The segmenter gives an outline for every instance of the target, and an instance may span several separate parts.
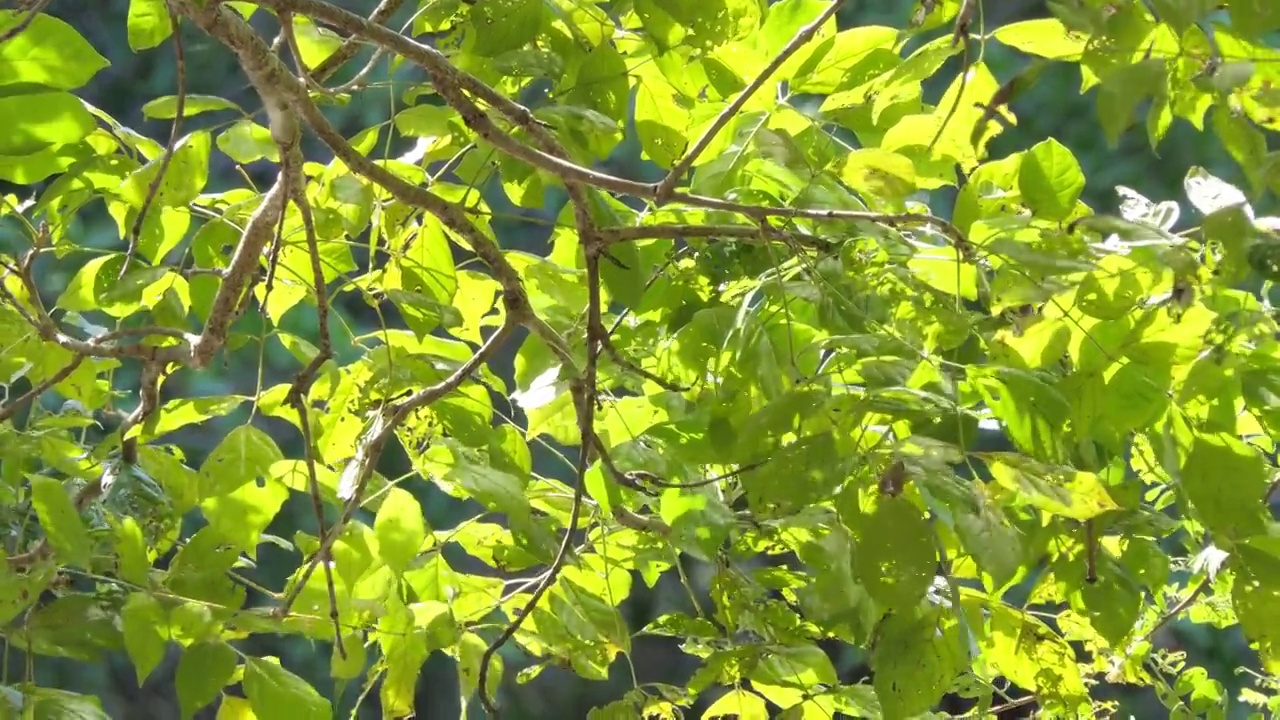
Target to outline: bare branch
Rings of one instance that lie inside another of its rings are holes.
[[[653,201],[658,199],[658,185],[632,181],[595,171],[521,143],[495,127],[486,115],[457,89],[470,93],[491,106],[544,145],[554,141],[529,111],[473,76],[456,68],[438,51],[352,13],[319,0],[256,0],[257,4],[281,12],[296,12],[324,22],[342,31],[360,36],[421,66],[430,73],[437,90],[461,115],[468,127],[508,154],[556,176],[568,184],[580,183],[607,191]],[[952,238],[957,247],[968,247],[963,234],[947,221],[931,215],[904,213],[891,214],[871,212],[761,206],[734,202],[705,196],[673,191],[663,200],[702,208],[736,213],[758,220],[772,217],[864,221],[894,227],[933,225]],[[408,185],[384,170],[379,178],[363,169],[359,172],[395,194],[397,198],[420,207],[425,205],[405,200],[402,193],[386,185],[387,175],[402,184]],[[301,111],[325,142],[333,148],[332,138],[326,139],[311,119],[320,112],[304,105]],[[353,152],[367,167],[374,164]]]

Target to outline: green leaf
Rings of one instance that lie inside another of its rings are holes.
[[[841,179],[852,189],[861,193],[863,197],[882,198],[903,198],[916,190],[916,170],[911,160],[904,155],[875,148],[862,148],[850,153],[840,171]]]
[[[0,14],[0,35],[8,36],[12,28],[22,22],[30,20],[26,28],[0,45],[0,86],[21,85],[34,85],[59,90],[71,90],[83,86],[109,64],[76,30],[62,20],[42,12],[30,17],[30,11],[2,10]],[[9,118],[21,118],[23,127],[41,122],[26,114],[14,115],[5,114]]]
[[[567,91],[564,102],[571,105],[577,105],[594,110],[610,118],[618,119],[626,115],[630,93],[627,67],[622,57],[610,42],[597,46],[584,56],[575,70],[564,80]]]
[[[110,720],[110,716],[105,713],[98,698],[51,688],[37,687],[30,687],[24,690],[25,704],[23,717],[30,717],[39,720]]]
[[[343,680],[358,678],[365,670],[367,659],[367,653],[363,639],[360,634],[343,634],[341,638],[342,647],[345,652],[345,657],[338,650],[336,643],[331,655],[330,673],[333,678]]]
[[[937,560],[934,531],[920,510],[904,497],[883,496],[870,512],[846,519],[855,537],[855,573],[872,598],[887,611],[908,612],[923,599],[934,578]]]
[[[332,710],[330,703],[305,681],[285,669],[270,658],[246,657],[245,662],[245,673],[244,688],[255,713],[263,718],[286,717],[313,720],[331,720]]]
[[[856,77],[857,71],[887,54],[897,55],[891,52],[899,37],[897,28],[875,25],[864,25],[839,32],[835,36],[815,42],[797,53],[778,73],[778,79],[790,78],[790,89],[796,93],[829,94],[849,86],[847,77]]]
[[[1104,78],[1097,102],[1097,112],[1108,142],[1112,147],[1116,146],[1122,133],[1132,125],[1134,114],[1140,103],[1152,94],[1154,90],[1167,81],[1167,72],[1164,60],[1152,58],[1129,65],[1124,65]]]
[[[269,478],[263,481],[249,481],[229,493],[209,497],[201,503],[201,508],[210,526],[226,540],[245,552],[251,558],[256,557],[256,548],[260,541],[262,533],[272,521],[289,495],[289,489],[277,479]]]
[[[1027,205],[1036,213],[1050,220],[1065,220],[1070,216],[1085,185],[1085,178],[1077,161],[1068,149],[1054,139],[1050,138],[1039,143],[1023,155],[1018,177],[1020,190]]]
[[[733,0],[636,0],[635,9],[646,32],[662,52],[678,45],[705,51],[745,37],[760,26],[763,14],[760,3]]]
[[[478,689],[480,661],[489,644],[475,633],[467,632],[462,637],[456,648],[451,651],[458,663],[458,670],[462,697],[469,697]],[[487,676],[489,694],[492,698],[497,690],[505,671],[505,664],[500,654],[496,654],[490,660],[491,664]]]
[[[38,475],[30,475],[31,491],[31,502],[49,543],[63,561],[84,569],[91,569],[92,545],[88,532],[62,482],[52,478]]]
[[[158,207],[182,206],[194,201],[207,184],[211,143],[209,132],[199,131],[186,136],[179,141],[166,168],[153,202]],[[145,201],[151,185],[160,171],[164,158],[156,158],[129,176],[121,190],[121,196],[135,208],[140,209]]]
[[[240,119],[217,137],[216,143],[219,150],[238,163],[247,164],[265,159],[279,163],[279,149],[268,129],[248,119]]]
[[[1021,537],[1017,530],[1011,526],[1000,508],[991,502],[985,489],[981,486],[974,486],[977,501],[972,509],[962,505],[954,508],[956,531],[964,548],[991,579],[988,589],[994,591],[1005,587],[1019,573],[1023,562]]]
[[[422,508],[414,496],[403,488],[393,487],[387,493],[375,519],[374,529],[378,542],[378,557],[396,573],[403,572],[422,549],[428,533]]]
[[[1048,700],[1058,700],[1068,707],[1073,707],[1088,697],[1078,668],[1076,656],[1070,645],[1050,629],[1039,619],[1016,608],[1000,603],[985,605],[983,611],[989,613],[989,628],[980,639],[983,655],[1009,680]],[[971,613],[978,609],[976,603]]]
[[[544,3],[539,0],[477,0],[470,8],[469,20],[473,30],[469,37],[473,38],[475,52],[482,57],[493,57],[505,52],[522,48],[537,37],[541,28]]]
[[[218,696],[222,688],[231,681],[238,664],[236,652],[222,641],[196,643],[185,648],[177,664],[175,682],[181,713],[184,719],[192,717],[197,711],[213,702]]]
[[[224,695],[218,709],[216,720],[259,720],[258,716],[254,713],[252,705],[248,700],[232,695]]]
[[[773,648],[763,660],[751,676],[752,682],[809,689],[821,685],[838,685],[839,681],[836,670],[827,654],[815,644]]]
[[[340,36],[328,29],[317,25],[308,18],[300,15],[292,15],[293,28],[302,62],[309,68],[315,68],[341,47],[343,40]]]
[[[147,546],[140,527],[135,517],[122,517],[115,529],[115,547],[118,558],[118,565],[120,577],[129,582],[145,587],[148,582],[148,573],[151,567],[151,562],[147,554]]]
[[[245,484],[260,478],[269,477],[269,471],[272,464],[285,458],[274,442],[264,431],[250,425],[242,425],[233,429],[207,457],[199,472],[199,497],[203,499],[231,493]]]
[[[167,6],[164,0],[130,0],[127,19],[127,33],[130,49],[137,52],[153,48],[168,39],[172,32],[172,28]]]
[[[1224,433],[1196,435],[1190,451],[1181,469],[1181,486],[1201,522],[1216,535],[1231,538],[1242,538],[1262,532],[1264,527],[1264,507],[1259,501],[1266,494],[1269,481],[1262,457],[1238,439]]]
[[[131,430],[130,436],[139,436],[148,440],[158,438],[188,425],[197,424],[227,415],[244,403],[248,398],[241,396],[211,396],[213,397],[176,398],[167,402],[141,426]]]
[[[404,289],[424,296],[444,305],[450,305],[459,286],[451,247],[439,222],[434,217],[427,217],[420,229],[406,242],[403,256],[398,259],[398,266],[403,274],[401,284]]]
[[[167,630],[168,624],[165,613],[158,600],[144,593],[132,593],[121,610],[122,628],[125,646],[129,656],[135,667],[139,687],[143,684],[164,656],[167,640],[161,630]]]
[[[237,104],[229,100],[215,96],[195,94],[188,94],[184,96],[183,113],[184,117],[190,117],[200,114],[225,110],[234,110],[241,113],[245,112]],[[177,114],[178,97],[170,95],[154,99],[144,104],[141,109],[145,117],[156,119],[174,119]]]
[[[961,645],[958,626],[951,620],[942,618],[937,610],[921,614],[909,612],[889,614],[879,625],[871,659],[875,692],[886,718],[903,718],[912,717],[930,710],[944,695],[953,681],[967,665]]]
[[[943,293],[960,297],[971,301],[977,299],[978,276],[976,268],[967,262],[956,257],[956,252],[948,248],[930,248],[924,250],[908,261],[908,268],[927,284]]]
[[[993,36],[1002,43],[1016,49],[1045,58],[1078,62],[1086,48],[1089,39],[1087,35],[1071,31],[1058,18],[1042,18],[1006,24],[993,31]]]
[[[1230,14],[1232,30],[1244,37],[1258,38],[1280,27],[1280,7],[1267,0],[1231,0],[1227,5]]]
[[[394,716],[412,715],[415,705],[414,695],[420,671],[430,652],[424,631],[416,627],[416,613],[407,608],[398,598],[389,598],[385,612],[378,620],[378,641],[387,665],[387,674],[381,685],[379,694],[385,713]]]
[[[77,142],[85,138],[96,126],[94,118],[81,100],[73,95],[63,92],[41,92],[0,97],[0,117],[21,118],[21,122],[12,121],[8,131],[0,135],[0,155],[14,156],[29,155],[44,150]],[[9,47],[7,43],[0,48]]]

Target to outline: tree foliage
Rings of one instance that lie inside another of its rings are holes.
[[[1268,289],[1280,272],[1280,222],[1251,209],[1280,179],[1266,133],[1280,129],[1280,53],[1262,39],[1280,26],[1280,5],[1260,1],[1051,2],[1052,16],[987,28],[981,1],[919,0],[909,27],[838,27],[839,0],[424,1],[403,29],[386,25],[404,1],[385,0],[366,18],[321,0],[131,0],[124,36],[138,54],[173,44],[179,88],[142,109],[173,128],[160,140],[129,129],[76,95],[108,62],[42,2],[0,15],[0,179],[30,188],[3,198],[0,217],[22,245],[3,257],[0,372],[10,392],[0,410],[0,527],[9,559],[0,569],[0,614],[8,643],[29,653],[90,660],[123,648],[143,680],[176,643],[182,714],[221,701],[220,717],[332,717],[333,699],[278,662],[242,650],[246,638],[289,634],[332,646],[331,677],[378,699],[384,717],[410,716],[420,667],[437,650],[456,661],[459,697],[496,714],[504,681],[527,682],[547,667],[602,681],[642,635],[674,638],[699,667],[685,685],[638,684],[595,717],[677,717],[703,697],[706,717],[918,717],[949,696],[969,699],[974,714],[1034,704],[1051,717],[1091,716],[1108,708],[1101,684],[1149,685],[1176,716],[1221,716],[1230,700],[1221,682],[1155,640],[1175,620],[1241,628],[1259,657],[1258,684],[1240,699],[1278,711],[1280,548],[1270,506],[1280,419],[1280,346]],[[1154,151],[1177,118],[1216,136],[1238,166],[1242,187],[1192,167],[1182,197],[1149,199],[1120,186],[1114,214],[1081,202],[1086,179],[1070,149],[1052,138],[999,158],[989,148],[1017,120],[1009,105],[1053,63],[1076,65],[1108,142],[1144,131]],[[165,385],[206,371],[231,352],[290,354],[297,373],[244,394],[174,394]],[[233,52],[261,107],[187,91],[195,42]],[[382,57],[419,80],[393,89],[393,121],[346,136],[325,109],[387,94],[366,78]],[[501,247],[494,196],[529,210],[560,203],[545,254]],[[96,701],[26,679],[0,700],[31,711],[105,718]],[[685,586],[688,602],[643,628],[628,628],[619,604],[666,577]],[[270,589],[243,577],[265,542],[293,551],[297,569]],[[473,517],[450,527],[430,527],[419,500],[423,484],[469,504]],[[315,527],[281,538],[268,530],[294,494],[314,506]],[[827,651],[833,642],[865,650],[873,676],[864,684],[840,676]],[[106,209],[120,240],[107,250],[82,241],[77,217]],[[633,142],[659,180],[618,176],[606,160]],[[1027,55],[1025,69],[1000,79],[983,59],[994,43]],[[195,426],[225,431],[208,457],[194,459],[178,439]],[[383,319],[376,332],[358,331],[343,310],[359,304]],[[536,448],[562,454],[564,473],[534,473]],[[57,297],[42,296],[41,273],[74,271]],[[403,478],[379,472],[391,447],[413,466]],[[240,167],[237,185],[218,188],[211,162]],[[924,82],[950,73],[944,93],[926,101]],[[489,362],[505,347],[518,347],[511,370]],[[982,444],[993,427],[1009,439],[1001,450]]]

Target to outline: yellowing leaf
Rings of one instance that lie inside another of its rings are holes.
[[[1082,34],[1069,31],[1058,18],[1041,18],[1007,24],[1000,27],[992,33],[993,37],[1008,46],[1030,54],[1057,60],[1079,61],[1090,38]]]
[[[925,251],[909,260],[907,266],[925,283],[946,294],[955,295],[968,300],[977,300],[977,269],[966,261],[957,259],[953,250],[940,248]]]
[[[841,179],[852,189],[872,198],[902,198],[916,190],[916,172],[913,162],[904,155],[875,148],[865,148],[856,150],[850,153],[841,169]]]
[[[1002,487],[1012,492],[1015,502],[1030,505],[1048,513],[1081,521],[1086,520],[1118,507],[1107,491],[1106,487],[1096,474],[1043,464],[1018,455],[993,453],[984,456],[994,478]]]
[[[741,688],[736,688],[723,695],[704,712],[703,717],[709,720],[717,718],[735,718],[739,720],[766,720],[769,716],[764,698],[754,692]]]

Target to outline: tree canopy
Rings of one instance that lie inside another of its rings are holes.
[[[982,0],[918,0],[904,27],[842,24],[842,0],[383,0],[364,15],[323,0],[129,0],[127,24],[109,31],[136,54],[170,53],[177,87],[140,108],[169,131],[152,138],[85,100],[83,91],[110,63],[82,34],[37,0],[0,15],[0,235],[0,375],[7,391],[0,407],[0,622],[27,667],[5,667],[0,704],[31,717],[107,717],[98,699],[35,682],[34,655],[89,661],[123,649],[142,681],[177,647],[176,692],[184,718],[215,705],[218,718],[328,717],[363,704],[392,719],[413,715],[421,666],[436,651],[452,659],[463,710],[510,715],[513,689],[546,671],[631,681],[591,718],[702,718],[973,717],[1034,706],[1048,717],[1093,717],[1116,709],[1113,686],[1149,686],[1173,717],[1224,717],[1232,703],[1280,713],[1280,527],[1272,513],[1280,414],[1280,344],[1271,283],[1280,276],[1280,218],[1264,214],[1280,187],[1280,155],[1267,149],[1280,125],[1280,2],[1052,0],[1043,15],[996,25]],[[1111,208],[1085,205],[1086,176],[1071,149],[1051,136],[1019,149],[1003,143],[1026,91],[1062,65],[1074,67],[1108,144],[1143,135],[1155,155],[1175,123],[1215,137],[1232,168],[1187,167],[1182,196],[1150,198],[1119,185]],[[1184,620],[1243,633],[1254,653],[1239,693],[1158,637]],[[676,643],[697,669],[682,683],[639,681],[632,644],[653,637]],[[302,638],[331,656],[328,680],[317,684],[252,643],[268,635]],[[196,91],[202,62],[216,52],[234,58],[254,103]],[[619,607],[660,584],[675,596],[659,616],[634,628]],[[330,116],[357,103],[389,103],[390,120],[351,132]],[[206,393],[202,380],[234,356],[255,358],[256,375]],[[461,519],[432,524],[422,506],[428,491],[455,499]],[[833,648],[852,648],[869,663],[869,678],[851,678],[832,661]],[[84,217],[105,211],[116,233],[107,247],[85,240]],[[254,574],[260,552],[289,557],[284,576]],[[546,244],[509,244],[508,229],[537,227]],[[988,64],[998,48],[1023,57],[1014,73]],[[308,507],[309,526],[280,521],[289,502]]]

